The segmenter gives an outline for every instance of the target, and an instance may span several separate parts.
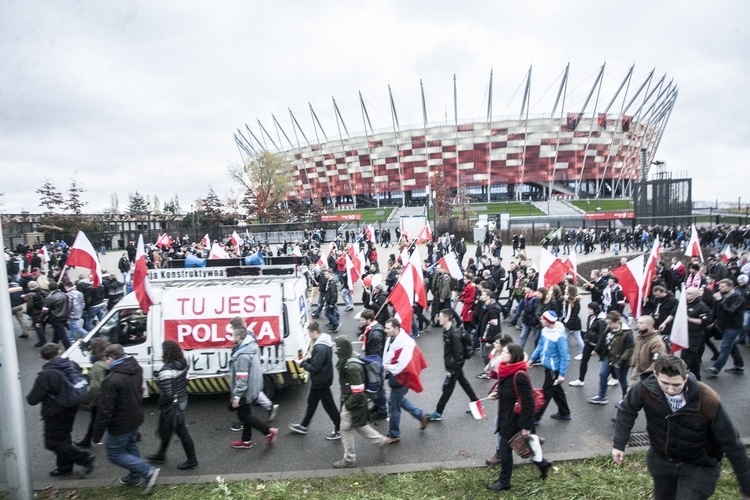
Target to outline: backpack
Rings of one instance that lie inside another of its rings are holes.
[[[377,355],[369,355],[361,358],[357,357],[350,358],[350,360],[362,365],[363,365],[365,374],[365,392],[369,399],[374,399],[383,387],[384,371],[381,357]]]
[[[466,360],[471,358],[474,353],[472,336],[462,325],[458,325],[458,330],[461,341],[463,348],[463,359]]]
[[[88,381],[78,369],[72,368],[70,371],[60,372],[60,390],[58,394],[50,396],[56,403],[63,407],[69,408],[77,406],[86,401],[88,394]]]
[[[33,292],[32,295],[33,304],[34,308],[38,311],[42,310],[44,304],[44,300],[41,292]]]

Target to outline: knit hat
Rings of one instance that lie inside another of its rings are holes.
[[[558,315],[553,311],[550,310],[543,313],[541,319],[549,323],[556,323],[558,319]]]

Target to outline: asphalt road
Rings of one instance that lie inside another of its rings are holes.
[[[165,476],[180,476],[217,475],[329,469],[332,463],[342,457],[341,442],[325,440],[324,435],[332,430],[332,424],[320,406],[306,436],[293,433],[286,426],[300,421],[304,413],[308,386],[290,387],[278,393],[274,401],[282,406],[272,425],[281,429],[275,446],[267,449],[264,439],[256,432],[253,436],[256,445],[251,450],[234,450],[229,444],[240,435],[229,428],[235,416],[227,410],[227,396],[191,396],[186,416],[190,431],[195,441],[200,468],[193,471],[178,471],[175,466],[185,458],[178,440],[174,439],[161,474]],[[486,405],[488,417],[478,421],[465,413],[469,399],[458,385],[444,412],[444,421],[431,423],[425,431],[419,431],[419,422],[407,414],[402,415],[401,442],[381,450],[356,436],[358,466],[408,465],[429,462],[481,461],[494,453],[493,423],[495,411],[494,405]],[[538,428],[538,434],[546,438],[545,453],[551,455],[572,452],[599,452],[607,454],[611,448],[613,425],[610,420],[615,414],[613,403],[619,399],[619,387],[609,387],[610,405],[602,406],[589,404],[585,399],[597,392],[599,361],[591,360],[585,387],[579,388],[565,386],[573,418],[570,422],[555,421],[548,417],[557,410],[552,402]],[[416,340],[430,366],[421,374],[425,392],[418,394],[409,392],[408,399],[426,411],[433,411],[440,396],[444,373],[441,336],[439,328],[430,328]],[[55,468],[54,454],[44,449],[39,408],[25,405],[26,427],[34,487],[64,484],[64,479],[51,479],[47,473]],[[718,392],[743,438],[750,436],[750,419],[746,418],[750,404],[747,375],[722,374],[718,378],[705,380]],[[31,339],[17,339],[24,395],[28,393],[42,364]],[[146,421],[142,427],[141,454],[148,454],[156,450],[158,441],[154,434],[158,413],[154,398],[146,401]],[[98,454],[96,471],[92,475],[92,479],[118,479],[124,471],[108,463],[102,447],[93,447],[91,451]],[[480,398],[490,389],[493,382],[474,378],[483,365],[477,355],[466,363],[464,370]],[[342,326],[340,334],[354,340],[357,322],[352,316],[358,311],[346,312],[342,310]],[[75,424],[74,439],[83,435],[90,413],[81,410]],[[544,370],[533,367],[530,371],[535,387],[541,386]],[[520,331],[505,323],[502,330],[518,339]],[[574,377],[578,374],[579,361],[571,360],[570,374]],[[571,357],[578,353],[577,344],[571,339]],[[644,431],[643,419],[639,419],[634,431]],[[387,433],[387,422],[382,420],[377,429]],[[740,351],[750,360],[750,349],[743,346]],[[338,381],[334,380],[334,398],[338,393]],[[0,484],[5,482],[4,471],[0,470]],[[708,366],[708,354],[703,365]]]

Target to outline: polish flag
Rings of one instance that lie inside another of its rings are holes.
[[[427,241],[433,241],[433,236],[429,224],[426,224],[419,233],[417,237],[416,243],[417,245],[423,243]]]
[[[486,415],[482,404],[480,400],[469,402],[469,408],[473,417],[478,420],[485,418]]]
[[[146,262],[146,254],[144,249],[143,237],[141,233],[138,240],[135,263],[132,280],[132,286],[141,309],[143,313],[147,313],[154,302],[152,297]]]
[[[542,279],[544,287],[549,288],[563,280],[569,269],[563,262],[558,259],[550,252],[542,247],[541,251],[540,266],[540,275]]]
[[[201,241],[201,245],[205,247],[209,247],[211,244],[211,242],[208,234],[206,233],[204,237],[203,237]]]
[[[209,254],[208,259],[223,259],[230,258],[228,254],[218,243],[214,243],[211,249]]]
[[[39,252],[41,260],[43,266],[46,266],[50,260],[48,250],[45,244],[40,250]]]
[[[72,267],[83,267],[89,269],[93,278],[92,285],[97,288],[102,282],[102,272],[100,263],[95,250],[83,231],[79,231],[65,265]]]
[[[463,274],[454,253],[452,252],[442,257],[436,264],[440,264],[443,268],[447,270],[452,278],[459,280],[463,278]]]
[[[641,287],[641,303],[644,298],[650,296],[653,279],[657,272],[656,267],[657,263],[660,259],[660,244],[659,237],[658,234],[654,240],[652,248],[643,273],[643,279]]]
[[[321,254],[316,264],[321,270],[328,268],[328,257],[336,250],[337,246],[335,242],[331,242],[328,248],[327,252],[321,253]]]
[[[689,257],[698,256],[700,257],[700,261],[703,262],[704,260],[700,243],[697,230],[695,224],[693,224],[692,227],[690,240],[685,250],[685,256]]]
[[[401,233],[402,238],[405,238],[408,242],[411,238],[410,234],[407,228],[403,228],[402,232]]]
[[[731,249],[731,245],[727,244],[721,254],[721,260],[725,263],[726,263],[730,260],[732,256]]]
[[[371,223],[370,225],[366,226],[365,229],[365,236],[366,240],[375,242],[374,233]]]
[[[410,254],[409,252],[410,246],[405,246],[399,255],[398,259],[399,258],[405,267],[406,263],[410,260]]]
[[[300,245],[294,245],[292,249],[291,256],[301,257],[302,256],[302,252],[299,246]]]
[[[173,241],[166,232],[164,234],[159,236],[156,243],[156,246],[161,248],[168,247],[172,246],[173,242]]]
[[[640,293],[643,277],[643,255],[639,255],[625,264],[616,268],[611,271],[612,276],[617,277],[622,288],[623,293],[630,306],[632,313],[637,317],[641,315],[641,311],[642,303]]]
[[[418,280],[416,276],[418,272],[421,278],[421,270],[415,268],[411,263],[407,263],[400,277],[389,295],[388,300],[393,306],[395,311],[395,315],[399,320],[403,329],[411,335],[413,309],[412,308],[415,301],[415,295],[420,295],[420,299],[420,304],[422,299],[421,294],[424,294],[424,286],[422,281],[422,290],[420,294]],[[426,307],[426,296],[425,294],[424,307]]]
[[[426,290],[422,268],[422,264],[420,260],[418,249],[415,247],[408,259],[408,263],[411,264],[413,271],[414,284],[415,298],[415,302],[419,304],[425,309],[428,307],[426,295]]]
[[[356,246],[350,246],[345,253],[347,258],[346,263],[347,277],[349,281],[349,288],[351,288],[355,282],[359,280],[364,273],[365,258],[363,252],[359,251],[358,245]]]
[[[574,248],[571,253],[568,257],[563,263],[570,272],[567,274],[570,274],[574,283],[577,283],[577,255]]]
[[[419,393],[423,391],[423,387],[420,378],[420,372],[428,366],[420,350],[413,339],[403,330],[394,338],[388,337],[384,349],[383,365],[386,370],[395,377],[398,382],[405,387]]]
[[[674,317],[673,324],[670,336],[671,344],[671,353],[674,354],[689,347],[688,322],[688,310],[684,284],[683,284],[676,312]]]
[[[235,252],[238,255],[242,254],[241,253],[241,245],[243,242],[242,238],[240,237],[236,231],[233,231],[233,233],[230,240],[233,246],[234,246]]]

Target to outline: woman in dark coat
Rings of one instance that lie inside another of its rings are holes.
[[[524,358],[524,351],[518,344],[509,344],[502,348],[500,356],[500,363],[498,367],[499,379],[497,391],[492,393],[491,397],[498,400],[498,415],[496,431],[500,436],[500,447],[501,471],[497,481],[488,485],[488,489],[497,491],[510,489],[513,464],[512,450],[508,442],[513,436],[519,432],[525,437],[530,437],[534,431],[534,401],[530,379],[526,370],[527,364]],[[546,479],[548,471],[552,464],[539,456],[535,462],[541,473],[541,479]],[[514,412],[514,407],[519,399],[521,407],[520,415]]]

